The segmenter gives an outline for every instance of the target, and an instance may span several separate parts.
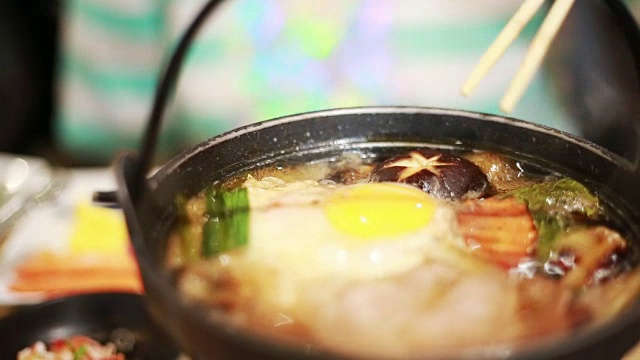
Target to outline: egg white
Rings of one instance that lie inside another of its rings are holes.
[[[310,281],[331,278],[352,281],[386,278],[406,272],[416,267],[426,259],[450,256],[449,246],[464,248],[458,229],[453,209],[445,202],[437,201],[434,216],[430,222],[416,231],[383,238],[367,239],[357,239],[336,229],[328,220],[323,209],[323,202],[336,191],[351,185],[324,184],[312,181],[285,183],[273,177],[261,180],[249,179],[245,184],[249,193],[250,212],[249,243],[243,254],[247,262],[273,269],[296,279]]]

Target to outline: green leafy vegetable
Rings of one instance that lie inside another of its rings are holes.
[[[210,186],[205,193],[206,213],[208,217],[202,229],[202,256],[209,257],[222,252],[245,245],[248,241],[249,211],[249,205],[247,189],[241,188],[229,191],[222,191]]]
[[[604,211],[599,202],[598,198],[594,195],[582,184],[572,179],[564,178],[558,180],[541,183],[517,189],[505,194],[504,196],[513,196],[527,204],[528,208],[532,215],[539,234],[538,255],[541,259],[546,261],[559,234],[567,230],[574,223],[574,219],[579,217],[596,220],[604,216]]]
[[[527,203],[528,206],[531,211],[541,211],[562,216],[567,216],[579,214],[594,220],[601,217],[604,213],[597,197],[590,192],[584,185],[572,179],[567,178],[563,178],[556,181],[551,181],[529,186],[512,191],[509,194]]]
[[[562,217],[556,216],[550,216],[549,214],[539,211],[533,213],[534,224],[538,230],[538,242],[537,249],[538,257],[543,261],[547,260],[552,252],[559,234],[560,234],[568,228],[568,224]]]
[[[82,360],[84,356],[87,352],[87,347],[86,345],[82,345],[73,351],[73,359],[76,360]]]

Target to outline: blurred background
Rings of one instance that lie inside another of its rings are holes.
[[[161,137],[161,160],[208,138],[241,125],[300,112],[341,107],[377,105],[413,105],[463,109],[499,114],[498,104],[544,14],[535,19],[469,98],[461,96],[459,89],[477,61],[520,4],[522,0],[422,0],[331,0],[315,1],[283,0],[228,0],[212,15],[190,54]],[[54,164],[67,166],[108,165],[120,148],[137,148],[149,111],[159,71],[178,38],[204,0],[4,0],[0,2],[0,151],[41,155]],[[611,91],[585,94],[580,92],[577,70],[593,74],[588,83],[628,77],[622,70],[610,67],[599,53],[607,43],[606,35],[598,37],[598,19],[590,18],[589,2],[578,1],[569,21],[575,33],[560,35],[560,43],[511,116],[581,135],[613,147],[616,142],[605,138],[598,122],[614,123],[629,112],[613,113],[606,108],[617,101],[637,102],[636,91],[629,100],[610,99],[619,93],[614,86],[600,86]],[[640,14],[640,0],[625,1],[635,14]]]

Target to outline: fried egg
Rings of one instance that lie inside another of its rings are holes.
[[[450,252],[444,248],[464,244],[457,230],[454,212],[450,205],[412,186],[396,183],[370,183],[347,185],[310,181],[286,183],[274,178],[266,178],[259,181],[251,178],[244,184],[248,191],[250,208],[249,243],[243,250],[246,262],[264,266],[300,280],[317,280],[331,278],[352,281],[386,278],[409,271],[423,262],[425,258],[446,257]]]

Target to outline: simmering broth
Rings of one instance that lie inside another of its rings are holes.
[[[559,336],[607,321],[635,300],[640,290],[640,272],[636,267],[638,249],[630,240],[633,233],[622,215],[612,210],[616,201],[597,197],[599,193],[575,180],[496,153],[420,148],[380,158],[354,153],[309,164],[268,166],[208,187],[196,196],[176,198],[180,218],[169,240],[166,265],[175,275],[180,294],[217,316],[221,314],[238,326],[278,340],[293,341],[354,356],[373,357],[417,356],[496,346],[515,348],[549,336]]]

